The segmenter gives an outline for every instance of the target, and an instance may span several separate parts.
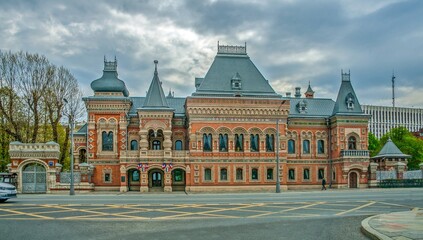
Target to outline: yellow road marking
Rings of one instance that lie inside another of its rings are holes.
[[[351,209],[335,214],[335,215],[340,216],[338,215],[343,215],[350,212],[355,211],[359,209],[367,207],[372,205],[376,203],[375,201],[370,201],[372,202],[369,202],[366,204],[359,206],[355,208]]]
[[[185,213],[178,215],[169,216],[163,217],[159,217],[156,219],[165,219],[179,217],[184,217],[192,215],[208,215],[212,214],[213,215],[217,215],[212,213],[227,211],[232,211],[253,206],[257,206],[258,205],[248,204],[249,205],[242,204],[246,206],[244,206],[232,208],[223,208],[217,209],[201,212],[191,212]],[[238,218],[238,216],[222,215],[218,215],[216,216],[227,218]]]
[[[249,216],[246,218],[253,218],[265,216],[273,214],[281,213],[286,212],[292,211],[300,209],[308,208],[316,205],[322,204],[325,202],[318,202],[316,203],[315,203],[299,207],[291,208],[284,210],[283,210],[276,212],[272,212],[260,214],[259,215]]]
[[[8,209],[2,209],[2,211],[10,212],[13,213],[21,215],[31,216],[33,217],[45,219],[53,219],[53,218],[45,216],[29,213],[26,213],[14,210]]]
[[[96,211],[88,210],[83,209],[71,208],[60,206],[50,206],[54,208],[65,209],[72,209],[78,212],[91,213],[94,215],[109,216],[114,216],[123,217],[134,218],[134,216],[125,215],[123,214],[109,213],[105,213]],[[70,216],[72,217],[68,217],[60,218],[61,219],[71,219],[76,217],[74,216]],[[107,208],[102,208],[105,209]]]

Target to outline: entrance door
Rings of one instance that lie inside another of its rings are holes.
[[[131,191],[139,191],[140,189],[140,174],[139,170],[135,169],[131,169],[129,170],[128,171],[128,190]]]
[[[353,172],[351,172],[349,178],[349,188],[357,188],[357,173]]]
[[[160,172],[153,172],[152,175],[152,187],[162,187],[162,173]]]
[[[34,164],[28,164],[24,169],[22,173],[22,192],[25,193],[46,193],[46,169],[41,165],[37,163],[32,163]]]

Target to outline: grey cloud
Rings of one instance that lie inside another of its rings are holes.
[[[68,67],[79,80],[86,94],[92,94],[89,83],[102,75],[104,54],[110,59],[117,55],[118,61],[119,77],[125,81],[132,96],[143,96],[153,76],[153,59],[159,59],[159,72],[166,94],[171,88],[177,96],[189,96],[194,90],[194,77],[203,77],[214,58],[217,39],[226,44],[242,44],[247,41],[248,53],[259,69],[275,88],[283,93],[293,90],[293,86],[301,86],[304,91],[310,80],[317,97],[335,98],[340,82],[340,71],[351,69],[353,84],[362,103],[377,103],[390,104],[390,77],[394,68],[398,78],[398,99],[402,104],[423,106],[423,100],[415,99],[416,94],[407,91],[423,91],[421,60],[423,56],[423,3],[419,1],[390,2],[375,10],[361,14],[350,14],[348,5],[338,1],[195,1],[132,1],[128,0],[120,1],[43,1],[1,1],[0,6],[0,21],[7,23],[0,26],[0,50],[21,50],[43,54],[56,64]],[[349,6],[361,3],[353,0]]]

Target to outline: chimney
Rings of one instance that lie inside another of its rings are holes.
[[[291,92],[286,92],[286,96],[287,98],[291,98]]]
[[[295,90],[295,98],[300,98],[301,96],[301,92],[300,94],[301,88],[300,87],[296,87]]]

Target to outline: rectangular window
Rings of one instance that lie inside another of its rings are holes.
[[[289,169],[288,174],[289,181],[290,180],[295,180],[295,169]]]
[[[321,180],[324,178],[324,169],[320,168],[319,170],[318,168],[318,179]]]
[[[243,169],[241,168],[237,168],[236,171],[236,180],[243,180]]]
[[[273,168],[269,168],[268,170],[267,168],[267,180],[273,180]]]
[[[310,180],[310,170],[308,169],[304,169],[303,172],[303,179],[306,180]]]
[[[179,169],[177,169],[172,172],[173,174],[173,181],[176,182],[182,182],[183,180],[183,171]]]
[[[104,176],[104,181],[106,182],[110,182],[111,180],[111,178],[110,173],[105,173]]]
[[[207,181],[211,181],[212,179],[211,174],[211,170],[210,168],[206,168],[204,171],[204,180]]]
[[[228,179],[227,173],[227,169],[226,168],[222,168],[220,171],[220,180],[223,181],[227,181]]]
[[[253,168],[251,172],[251,179],[254,180],[258,180],[258,169],[257,168]]]

